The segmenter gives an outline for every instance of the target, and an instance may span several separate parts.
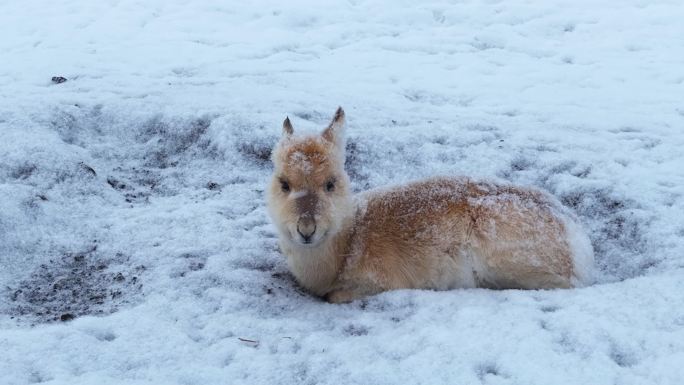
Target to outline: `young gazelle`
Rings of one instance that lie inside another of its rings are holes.
[[[299,283],[318,296],[323,296],[330,302],[346,302],[388,290],[406,288],[442,290],[471,287],[541,289],[578,287],[590,283],[593,267],[593,252],[589,240],[572,215],[552,196],[538,190],[495,182],[474,180],[466,177],[433,178],[399,186],[372,190],[352,197],[349,178],[345,171],[344,112],[339,108],[329,126],[319,135],[296,137],[289,119],[284,120],[283,136],[273,151],[274,173],[268,192],[269,209],[279,233],[281,250],[286,254],[289,267]]]

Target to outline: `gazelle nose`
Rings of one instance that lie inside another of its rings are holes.
[[[310,243],[312,237],[316,230],[316,224],[313,218],[306,216],[308,217],[302,217],[298,220],[297,229],[298,232],[305,242],[306,243]]]

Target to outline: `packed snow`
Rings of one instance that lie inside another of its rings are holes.
[[[682,1],[422,1],[249,2],[157,0],[56,1],[0,1],[0,384],[300,384],[680,384],[684,376],[684,8]],[[304,292],[288,273],[263,197],[271,172],[270,154],[288,114],[296,131],[322,131],[339,104],[348,116],[347,168],[356,191],[438,175],[461,175],[497,179],[544,188],[575,212],[590,235],[597,259],[598,283],[582,289],[541,291],[456,290],[445,292],[399,290],[341,306],[329,304]]]

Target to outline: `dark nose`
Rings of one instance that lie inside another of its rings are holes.
[[[297,229],[299,235],[303,238],[305,243],[310,243],[313,235],[316,229],[316,225],[315,221],[312,217],[306,216],[302,217],[298,220]]]

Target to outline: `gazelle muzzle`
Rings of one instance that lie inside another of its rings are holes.
[[[304,216],[299,218],[297,225],[297,231],[298,233],[306,244],[311,243],[314,234],[316,230],[316,223],[314,219],[310,216]]]
[[[305,195],[297,198],[296,203],[300,216],[297,225],[297,232],[302,237],[303,243],[308,244],[312,243],[316,228],[315,214],[318,208],[318,203],[319,203],[317,195],[313,192],[307,191]]]

